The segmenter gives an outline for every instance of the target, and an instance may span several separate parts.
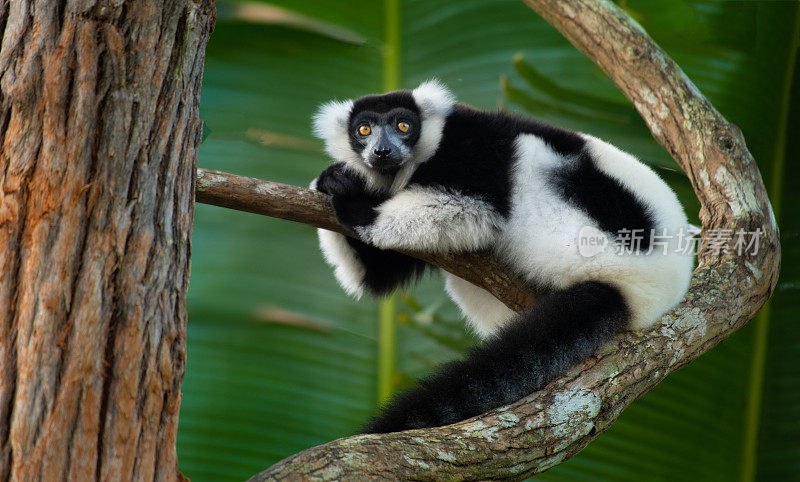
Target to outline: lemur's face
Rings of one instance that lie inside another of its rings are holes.
[[[386,188],[386,183],[405,182],[418,166],[431,158],[436,151],[441,140],[446,119],[454,105],[455,100],[451,93],[437,81],[427,81],[412,91],[403,90],[381,95],[372,95],[353,100],[338,101],[334,100],[322,105],[313,118],[314,133],[325,142],[325,151],[336,161],[343,162],[364,175],[377,187]]]
[[[413,158],[414,148],[420,136],[422,126],[418,108],[409,92],[395,92],[390,94],[363,97],[355,102],[348,119],[350,146],[365,164],[373,169],[389,173],[395,172]]]

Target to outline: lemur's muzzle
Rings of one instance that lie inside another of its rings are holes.
[[[394,144],[384,130],[379,141],[372,151],[369,156],[369,163],[371,167],[383,170],[390,170],[397,169],[403,164],[403,159],[399,147]]]

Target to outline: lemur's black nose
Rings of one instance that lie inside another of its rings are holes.
[[[391,153],[391,150],[388,148],[386,148],[379,147],[374,149],[374,154],[379,158],[384,158],[388,157]]]

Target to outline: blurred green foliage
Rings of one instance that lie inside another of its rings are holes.
[[[524,4],[516,0],[393,0],[371,2],[278,0],[270,3],[218,2],[219,17],[207,51],[201,109],[206,131],[199,155],[199,166],[304,186],[329,162],[310,133],[309,119],[319,103],[334,98],[352,98],[396,85],[409,88],[434,75],[447,83],[461,101],[481,107],[525,111],[545,121],[598,135],[641,157],[675,188],[693,219],[700,208],[685,176],[650,136],[641,119],[605,75]],[[673,375],[626,410],[612,428],[573,459],[536,478],[548,480],[800,480],[800,296],[800,205],[790,200],[800,187],[796,135],[800,130],[800,84],[796,63],[800,4],[796,1],[754,2],[631,0],[619,3],[664,47],[720,112],[741,127],[768,186],[782,230],[783,270],[771,308],[720,346]],[[346,298],[317,251],[315,232],[308,226],[197,204],[189,298],[188,358],[178,442],[180,470],[195,481],[240,480],[295,452],[352,433],[375,407],[378,381],[378,302]],[[444,296],[440,279],[435,275],[402,297],[397,306],[396,369],[390,383],[398,390],[443,361],[457,357],[474,339],[460,327],[458,310]]]

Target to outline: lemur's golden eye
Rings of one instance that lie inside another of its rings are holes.
[[[363,136],[367,136],[371,134],[371,127],[367,124],[362,124],[358,129],[359,134]]]
[[[399,130],[404,133],[409,131],[410,127],[410,124],[406,122],[402,121],[397,124],[398,131]]]

